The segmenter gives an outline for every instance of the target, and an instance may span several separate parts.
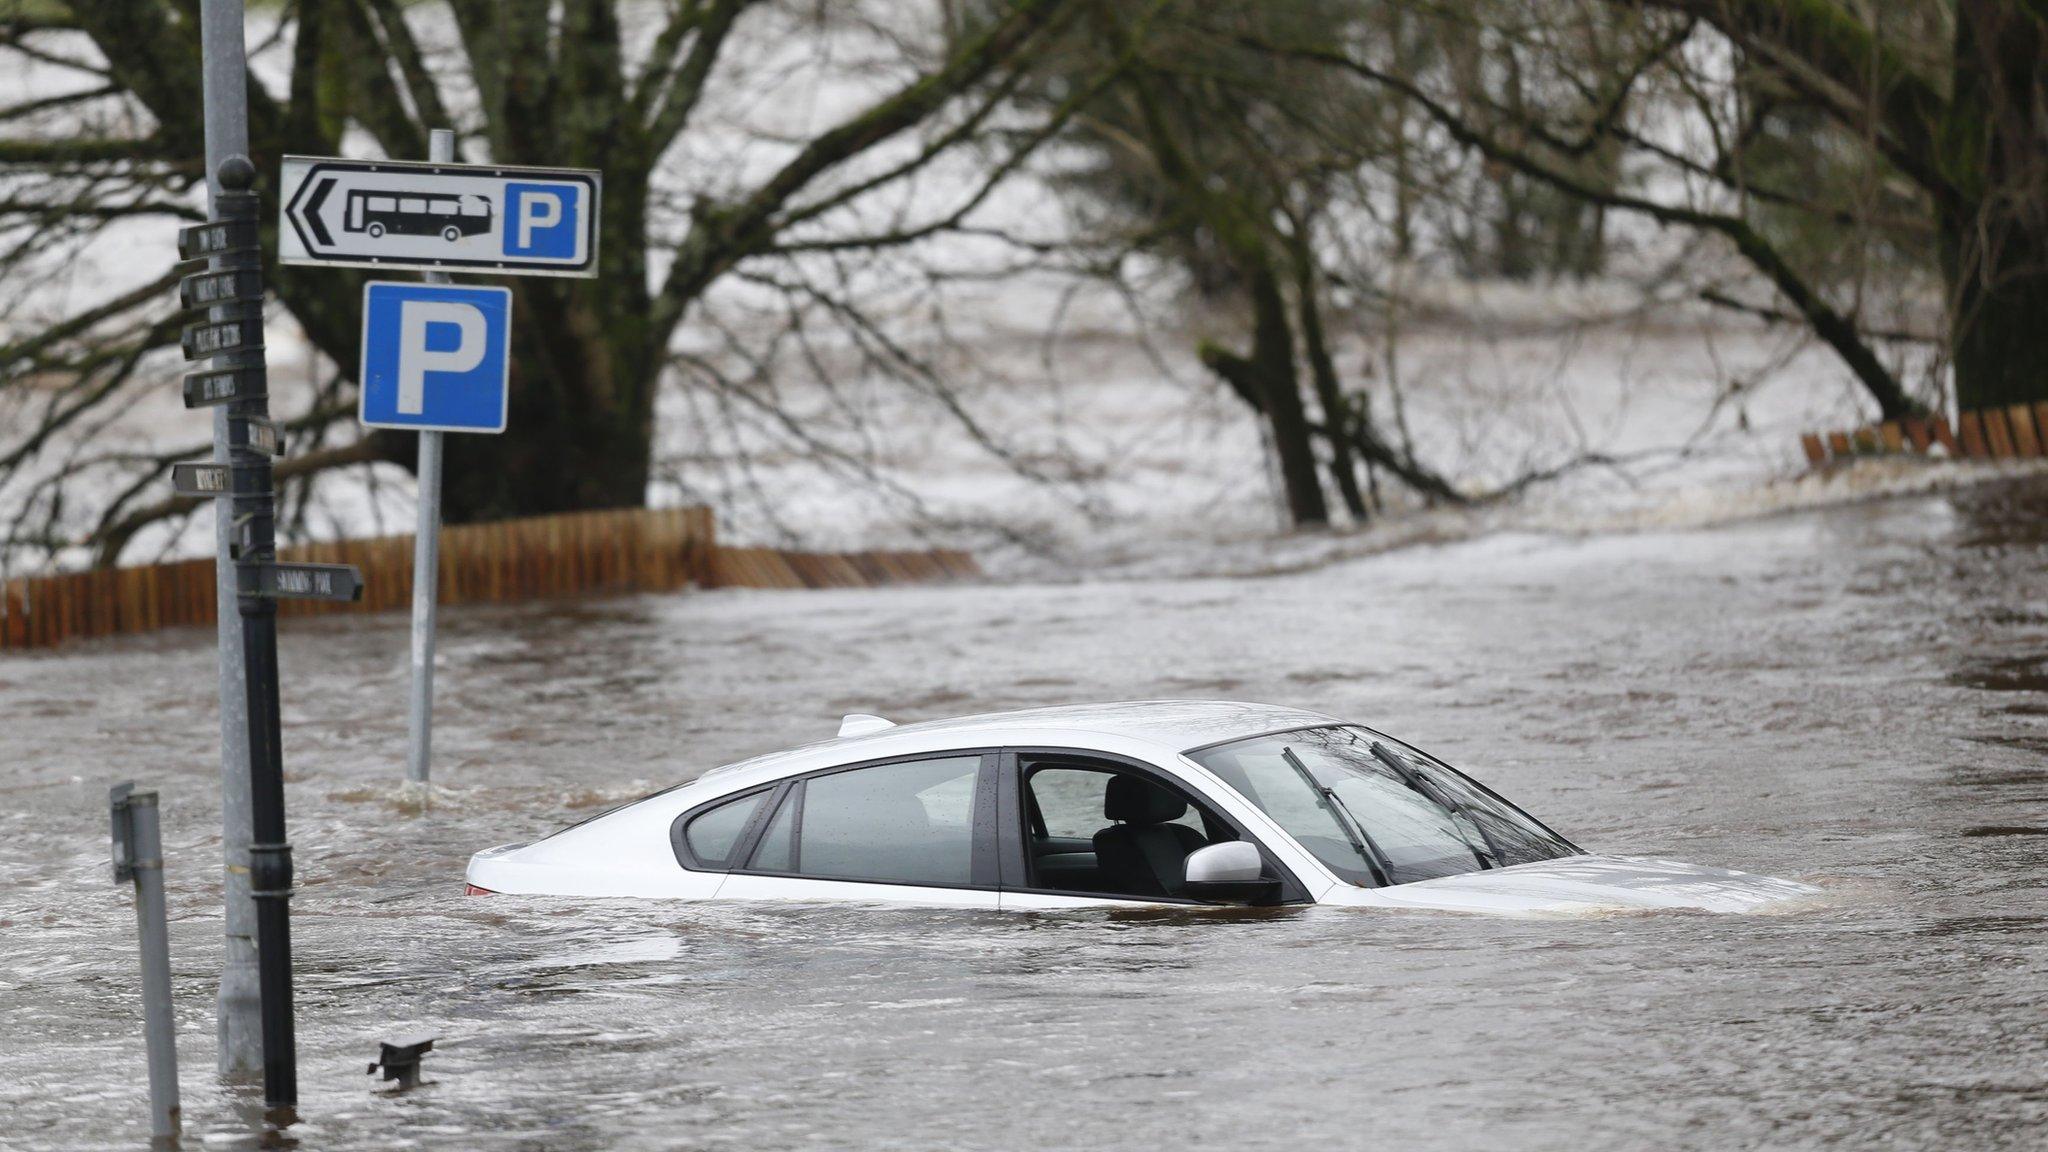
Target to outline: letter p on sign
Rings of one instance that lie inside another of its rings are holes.
[[[365,426],[449,431],[502,432],[506,425],[509,372],[510,290],[505,288],[374,282],[366,286],[362,352],[363,376],[358,417]]]
[[[483,311],[471,303],[437,300],[402,300],[399,305],[401,318],[397,412],[403,415],[421,416],[425,401],[425,382],[428,372],[463,374],[480,366],[486,351],[486,321]],[[429,342],[436,325],[454,330],[452,345],[436,348]]]

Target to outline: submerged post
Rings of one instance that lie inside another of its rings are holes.
[[[158,797],[155,791],[136,792],[132,781],[110,789],[113,855],[115,881],[133,881],[141,956],[142,996],[148,1071],[152,1139],[159,1147],[176,1141],[180,1131],[180,1109],[168,949]]]
[[[419,432],[416,478],[417,506],[411,644],[412,675],[409,708],[408,780],[423,783],[429,779],[430,769],[438,581],[438,538],[441,521],[444,431],[425,428]],[[451,129],[433,129],[430,134],[429,159],[434,162],[454,161],[454,135]],[[427,272],[421,277],[426,283],[445,284],[452,282],[446,273]]]

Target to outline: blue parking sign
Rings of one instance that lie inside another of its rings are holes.
[[[510,289],[499,287],[450,286],[418,283],[372,282],[365,289],[359,419],[364,426],[424,430],[499,433],[506,428],[509,386]]]
[[[582,226],[581,194],[583,190],[579,185],[563,182],[541,183],[507,182],[505,186],[506,210],[503,226],[504,254],[508,257],[536,257],[567,260],[575,256]]]

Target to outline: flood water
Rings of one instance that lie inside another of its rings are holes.
[[[1590,539],[1492,537],[1260,579],[673,596],[578,606],[444,612],[435,790],[403,791],[406,620],[286,622],[289,811],[302,886],[293,904],[305,1149],[981,1148],[2043,1148],[2048,1129],[2048,485],[2034,483],[1788,516],[1709,531]],[[1076,700],[1162,696],[1242,698],[1298,705],[1372,723],[1443,755],[1594,850],[1659,855],[1803,879],[1828,890],[1823,907],[1774,916],[1643,915],[1526,921],[1354,910],[1030,915],[814,906],[753,907],[461,896],[465,858],[744,755],[827,736],[847,710],[911,719]],[[107,871],[106,785],[127,776],[163,789],[187,1147],[246,1141],[261,1094],[214,1080],[213,996],[220,951],[216,726],[211,634],[187,631],[0,660],[0,1148],[103,1148],[147,1143],[133,913]],[[363,1072],[380,1038],[417,1031],[440,1036],[423,1090],[387,1098]]]

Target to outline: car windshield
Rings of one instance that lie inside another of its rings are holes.
[[[1189,755],[1242,794],[1344,880],[1363,886],[1386,886],[1573,855],[1581,851],[1514,806],[1443,763],[1406,745],[1362,727],[1332,726],[1251,738],[1199,750]]]

